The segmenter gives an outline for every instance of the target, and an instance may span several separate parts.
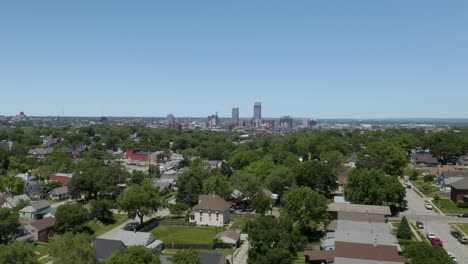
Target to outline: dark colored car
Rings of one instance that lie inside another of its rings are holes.
[[[451,231],[451,235],[456,238],[460,237],[461,236],[462,236],[460,232],[456,231]]]
[[[462,213],[458,215],[458,217],[463,218],[468,218],[468,213]]]
[[[416,220],[416,227],[420,229],[423,229],[424,227],[423,223],[422,222],[418,220],[417,222]]]
[[[407,184],[409,185],[406,185],[407,190],[408,189],[411,189],[412,188],[411,185]]]

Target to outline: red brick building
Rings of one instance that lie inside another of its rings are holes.
[[[451,185],[451,200],[456,203],[459,202],[468,202],[468,177],[466,177],[462,179],[458,181],[457,181]]]
[[[167,160],[167,155],[162,151],[157,151],[152,153],[143,151],[140,149],[128,149],[126,152],[126,158],[130,160],[139,161],[148,161],[148,160],[152,162],[163,163]]]

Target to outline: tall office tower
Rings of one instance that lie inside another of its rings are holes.
[[[302,127],[305,128],[309,128],[310,124],[310,119],[306,118],[304,118],[302,122]]]
[[[166,118],[168,124],[172,124],[176,122],[175,121],[174,115],[170,114],[168,114]]]
[[[239,124],[239,108],[237,107],[233,108],[232,109],[232,123],[236,126],[240,125]]]
[[[255,102],[254,105],[254,112],[253,121],[256,127],[261,125],[262,114],[261,116],[261,102]]]
[[[289,116],[282,116],[280,119],[279,124],[280,122],[280,127],[285,128],[293,128],[293,118]]]

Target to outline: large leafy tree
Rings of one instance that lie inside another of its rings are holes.
[[[89,168],[86,164],[86,169],[81,173],[74,175],[71,182],[69,186],[69,192],[75,197],[79,197],[80,195],[84,195],[91,199],[106,198],[115,198],[118,192],[118,184],[120,181],[120,177],[122,173],[120,166],[100,167],[96,167],[92,160]]]
[[[234,173],[234,174],[230,179],[231,183],[233,187],[234,188],[238,190],[242,193],[244,198],[248,198],[252,199],[252,198],[256,193],[260,191],[260,182],[258,178],[254,175],[249,173],[239,171],[239,172]]]
[[[91,213],[94,217],[100,221],[105,223],[109,223],[113,222],[113,214],[111,210],[109,209],[111,204],[111,202],[107,200],[92,200],[90,201],[91,207]]]
[[[441,247],[435,247],[423,242],[419,242],[417,243],[413,243],[404,249],[404,254],[410,258],[410,264],[430,264],[449,263],[453,263],[449,257],[446,251]]]
[[[161,262],[158,256],[153,254],[151,250],[143,246],[130,246],[126,251],[122,253],[123,252],[118,251],[114,253],[107,259],[101,262],[103,264],[160,264]]]
[[[284,195],[282,201],[283,202],[282,215],[289,218],[296,223],[302,228],[311,227],[315,228],[324,223],[328,220],[327,205],[327,201],[324,196],[312,190],[308,187],[303,186],[301,187],[291,187]]]
[[[298,172],[296,180],[297,184],[301,186],[305,186],[309,187],[313,190],[320,192],[326,195],[330,195],[333,191],[337,189],[337,182],[338,176],[329,165],[323,162],[319,161],[308,161],[303,163]]]
[[[24,242],[16,242],[9,245],[0,245],[0,257],[1,263],[6,264],[35,264],[39,263],[37,259],[36,254],[33,252],[32,247]]]
[[[277,219],[273,217],[263,216],[248,222],[246,225],[247,232],[249,237],[250,247],[249,251],[248,251],[249,263],[259,263],[263,264],[276,263],[283,263],[288,264],[293,262],[297,255],[298,251],[303,250],[306,241],[305,237],[301,236],[298,226],[293,224],[293,222],[289,218],[281,217]]]
[[[190,249],[182,249],[184,250],[179,250],[172,258],[173,263],[176,264],[201,264],[201,260],[197,253],[194,250]]]
[[[19,217],[18,213],[11,209],[7,208],[0,208],[0,244],[5,244],[10,242],[18,232],[19,226]]]
[[[144,182],[143,185],[133,185],[125,192],[117,198],[117,206],[119,210],[127,213],[130,218],[134,218],[138,216],[140,219],[140,223],[143,223],[143,217],[151,214],[157,211],[162,204],[160,196],[158,189],[154,187],[147,182]]]
[[[229,181],[228,181],[227,177],[221,174],[215,174],[211,176],[204,182],[203,191],[206,194],[211,193],[215,193],[225,199],[229,198],[232,192],[232,188]]]
[[[356,169],[351,171],[344,189],[346,199],[352,202],[373,205],[402,205],[406,194],[404,188],[396,177],[387,176],[383,171],[372,169]]]
[[[75,234],[68,232],[54,241],[54,243],[51,243],[49,250],[49,254],[54,258],[53,263],[56,264],[95,264],[95,250],[91,244],[92,239],[89,235],[81,233]]]
[[[253,174],[257,177],[258,177],[261,182],[263,182],[265,178],[269,175],[274,168],[275,166],[274,161],[269,157],[264,157],[263,159],[259,160],[253,162],[244,169],[247,172]]]
[[[86,223],[88,219],[88,211],[80,204],[66,204],[58,207],[55,216],[55,227],[58,232],[63,233],[71,230],[75,230]]]
[[[273,169],[271,173],[266,177],[265,182],[267,188],[274,193],[280,195],[278,196],[282,196],[286,189],[286,188],[290,187],[294,184],[295,180],[294,173],[292,169],[283,165],[281,165]]]
[[[184,203],[190,206],[196,205],[198,202],[198,197],[203,191],[203,179],[201,175],[197,173],[193,170],[188,170],[183,173],[179,178],[177,195],[176,197],[178,202]]]
[[[388,174],[394,176],[400,176],[403,174],[403,170],[406,166],[407,162],[407,155],[406,150],[395,144],[391,144],[390,142],[379,141],[368,144],[365,149],[364,149],[358,153],[357,167],[360,168],[377,169],[381,169]]]

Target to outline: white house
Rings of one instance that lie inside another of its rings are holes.
[[[210,194],[206,195],[199,195],[199,203],[194,208],[193,214],[190,217],[190,222],[194,222],[198,225],[217,226],[223,226],[229,224],[230,220],[230,210],[231,204],[227,202],[216,194]]]
[[[25,194],[22,194],[20,195],[6,198],[1,206],[4,208],[16,208],[16,207],[22,199],[23,200],[30,202],[31,201],[29,197]]]

